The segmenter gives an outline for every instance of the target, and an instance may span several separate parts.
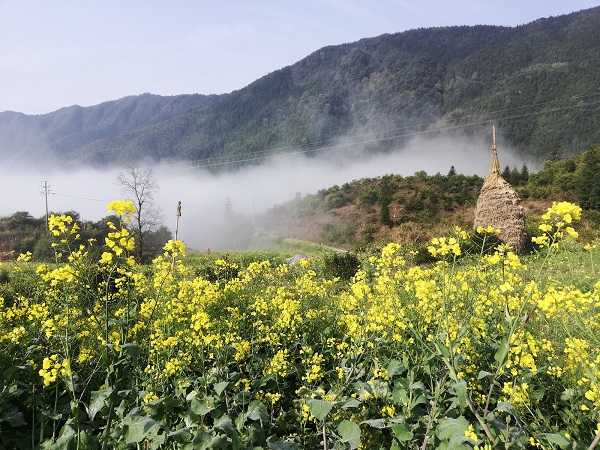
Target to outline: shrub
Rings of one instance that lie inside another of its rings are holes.
[[[360,268],[361,264],[359,259],[356,255],[349,252],[344,253],[334,253],[325,255],[323,260],[324,266],[324,272],[327,277],[337,277],[343,280],[348,280],[352,278]]]

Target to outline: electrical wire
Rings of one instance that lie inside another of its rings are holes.
[[[451,125],[440,126],[423,130],[371,139],[355,140],[358,138],[416,128],[437,126],[440,122],[432,122],[428,123],[372,132],[368,134],[359,134],[342,139],[354,139],[350,142],[318,147],[313,146],[330,142],[339,142],[341,139],[330,139],[308,144],[299,144],[290,146],[272,148],[268,150],[261,150],[247,153],[237,158],[235,154],[221,157],[214,157],[177,163],[178,164],[188,164],[188,166],[177,169],[170,169],[173,171],[190,170],[265,160],[299,154],[318,153],[328,150],[367,144],[391,140],[454,130],[503,120],[507,120],[561,111],[599,104],[600,99],[592,102],[588,102],[583,105],[579,104],[553,108],[508,116],[483,119]],[[600,96],[600,92],[583,96],[574,96],[567,99],[563,99],[499,110],[468,115],[450,121],[462,121],[466,118],[474,118],[502,112],[513,111],[561,102],[565,100],[581,100],[589,97]],[[298,150],[286,152],[281,151],[294,148]],[[309,144],[311,148],[305,148]]]

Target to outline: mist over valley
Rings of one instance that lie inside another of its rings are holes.
[[[314,194],[319,190],[365,178],[374,178],[389,174],[408,176],[422,170],[431,175],[439,173],[446,175],[453,165],[457,173],[486,176],[490,163],[490,141],[441,137],[433,139],[417,136],[404,149],[386,154],[365,154],[356,148],[342,147],[329,149],[313,158],[301,154],[280,156],[264,160],[260,165],[244,167],[231,172],[211,173],[207,169],[179,164],[158,164],[151,167],[159,188],[153,202],[161,208],[166,226],[174,233],[177,201],[182,201],[182,215],[179,221],[179,238],[192,249],[230,249],[236,247],[235,231],[239,225],[269,227],[260,221],[262,212],[293,199],[298,195]],[[26,211],[35,217],[45,216],[44,180],[49,185],[48,206],[50,212],[77,211],[84,221],[98,221],[107,215],[106,203],[125,197],[115,181],[121,169],[84,169],[64,170],[57,166],[44,171],[16,168],[0,174],[0,188],[4,193],[14,192],[18,195],[4,195],[0,208],[0,216],[7,216],[17,211]],[[510,167],[521,167],[524,162],[512,150],[501,148],[501,163]],[[231,203],[231,214],[226,214],[227,198]],[[535,168],[534,163],[526,162],[531,169]]]

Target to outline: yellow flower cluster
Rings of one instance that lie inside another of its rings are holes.
[[[126,215],[136,214],[136,210],[134,205],[132,201],[128,200],[119,200],[108,203],[107,210],[109,213],[114,211],[120,218],[124,218],[124,221],[128,221]]]
[[[450,255],[459,256],[461,253],[460,245],[458,241],[454,238],[448,238],[442,237],[440,238],[434,238],[430,241],[432,245],[428,246],[428,250],[432,256],[436,257],[441,256],[445,256]]]
[[[558,245],[558,241],[567,236],[573,239],[577,239],[579,235],[570,224],[575,220],[581,220],[581,207],[568,202],[553,202],[553,204],[542,217],[543,223],[539,225],[539,229],[544,233],[539,236],[532,237],[532,241],[541,247],[546,247],[550,246],[555,247]]]
[[[39,370],[39,374],[42,378],[45,386],[49,386],[57,380],[58,375],[65,377],[72,377],[72,372],[70,366],[70,362],[67,358],[59,362],[57,354],[54,354],[49,357],[44,358],[41,369]]]
[[[305,400],[312,395],[329,402],[350,392],[361,406],[344,408],[343,418],[359,423],[370,418],[410,417],[413,399],[401,392],[398,372],[388,371],[389,360],[402,360],[406,370],[426,366],[431,373],[465,384],[476,407],[485,408],[491,391],[497,396],[493,401],[510,401],[517,412],[535,410],[544,406],[537,393],[550,381],[555,392],[571,389],[585,420],[594,420],[600,412],[600,360],[594,348],[600,323],[600,283],[593,279],[584,288],[556,281],[540,283],[518,256],[502,245],[475,263],[409,266],[405,249],[395,243],[382,247],[380,254],[369,259],[350,281],[320,279],[317,264],[307,260],[295,267],[275,266],[266,261],[239,267],[223,259],[214,262],[210,279],[190,263],[182,242],[170,241],[151,267],[138,267],[126,256],[134,247],[133,236],[124,228],[111,224],[105,252],[97,263],[94,279],[86,278],[85,253],[81,248],[72,252],[73,260],[59,265],[40,265],[30,273],[40,281],[39,294],[0,300],[0,344],[12,355],[19,355],[23,342],[36,339],[34,362],[41,365],[37,382],[46,386],[72,376],[71,370],[92,374],[103,349],[112,349],[114,355],[126,355],[127,344],[138,343],[142,399],[145,404],[154,402],[179,379],[203,376],[207,386],[218,377],[236,373],[229,387],[247,391],[274,410],[296,401],[299,420],[313,420]],[[455,237],[432,239],[429,251],[433,256],[449,258],[461,255],[461,242],[467,235],[455,229]],[[579,216],[576,208],[557,203],[545,220],[561,224],[562,231]],[[126,202],[116,202],[108,206],[122,216],[135,210]],[[477,443],[481,428],[468,428],[464,436]],[[402,380],[416,392],[428,380]],[[54,226],[71,233],[70,221],[55,219]],[[290,403],[286,397],[301,385],[304,390]],[[252,392],[261,377],[271,382]],[[72,351],[63,351],[65,334]],[[590,258],[597,258],[597,249],[590,249]],[[62,361],[58,354],[73,356]],[[481,229],[490,235],[497,230]]]

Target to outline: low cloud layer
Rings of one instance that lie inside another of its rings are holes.
[[[446,174],[453,165],[458,173],[485,176],[490,168],[491,155],[489,142],[444,138],[434,139],[416,138],[404,149],[388,154],[366,156],[343,147],[326,151],[316,157],[309,158],[302,155],[281,156],[269,159],[259,166],[248,167],[235,172],[213,175],[204,169],[184,168],[180,165],[161,165],[152,168],[160,189],[155,196],[155,202],[163,211],[166,226],[174,232],[175,228],[177,202],[182,201],[182,215],[179,221],[179,238],[192,248],[203,249],[223,240],[218,234],[225,215],[225,204],[228,198],[236,215],[244,215],[249,222],[254,215],[292,199],[299,193],[303,195],[314,193],[321,189],[363,178],[373,178],[389,174],[412,175],[421,169],[432,175],[437,173]],[[84,220],[97,221],[107,215],[106,203],[124,197],[119,187],[115,182],[119,170],[100,171],[84,169],[67,172],[58,168],[35,172],[22,169],[0,174],[0,187],[3,193],[0,209],[0,216],[8,216],[17,211],[27,211],[34,217],[45,216],[44,182],[49,185],[48,208],[51,212],[77,211]],[[513,156],[509,150],[499,148],[500,165],[521,168],[524,161]],[[526,162],[531,170],[537,170],[530,162]]]

